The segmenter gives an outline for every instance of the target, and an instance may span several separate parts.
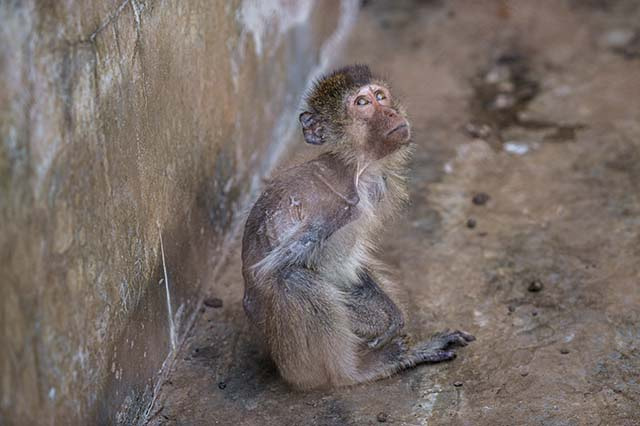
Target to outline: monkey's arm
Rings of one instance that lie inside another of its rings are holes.
[[[257,277],[266,277],[276,273],[281,272],[295,265],[307,265],[315,248],[324,240],[329,237],[321,224],[318,225],[299,223],[287,230],[287,232],[280,236],[278,243],[269,253],[253,266],[252,268]]]
[[[257,277],[267,277],[274,273],[282,272],[293,266],[312,267],[315,253],[332,234],[353,220],[357,214],[353,206],[348,204],[328,191],[307,193],[303,196],[286,193],[281,196],[278,208],[266,215],[265,232],[268,237],[271,248],[252,268]]]

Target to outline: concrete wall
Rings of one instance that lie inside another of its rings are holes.
[[[215,269],[224,259],[224,242],[237,228],[239,214],[260,182],[295,135],[297,104],[309,80],[322,69],[356,11],[354,0],[311,1],[119,0],[10,0],[0,3],[0,256],[1,278],[0,424],[97,424],[130,423],[141,419],[153,393],[154,378],[189,324],[205,286],[215,286]],[[164,280],[161,235],[168,281]]]

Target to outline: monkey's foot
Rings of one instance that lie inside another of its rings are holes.
[[[418,346],[415,351],[421,362],[438,362],[450,360],[455,358],[456,354],[453,349],[457,347],[462,347],[475,340],[474,336],[468,333],[458,330],[451,332],[446,331],[438,333],[432,337],[432,339]]]

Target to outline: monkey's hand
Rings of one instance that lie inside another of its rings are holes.
[[[391,317],[391,323],[388,329],[382,334],[371,340],[367,343],[368,347],[372,349],[376,349],[384,346],[390,341],[398,335],[400,331],[404,326],[404,320],[402,315],[395,315]]]

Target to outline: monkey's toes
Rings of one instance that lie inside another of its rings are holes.
[[[435,339],[439,340],[442,344],[443,348],[449,347],[453,347],[460,346],[458,347],[466,346],[470,342],[475,340],[474,336],[468,333],[458,330],[454,330],[456,331],[450,332],[446,331],[438,334]]]
[[[476,340],[475,336],[460,330],[456,330],[452,333],[454,334],[458,334],[460,336],[468,343]]]

